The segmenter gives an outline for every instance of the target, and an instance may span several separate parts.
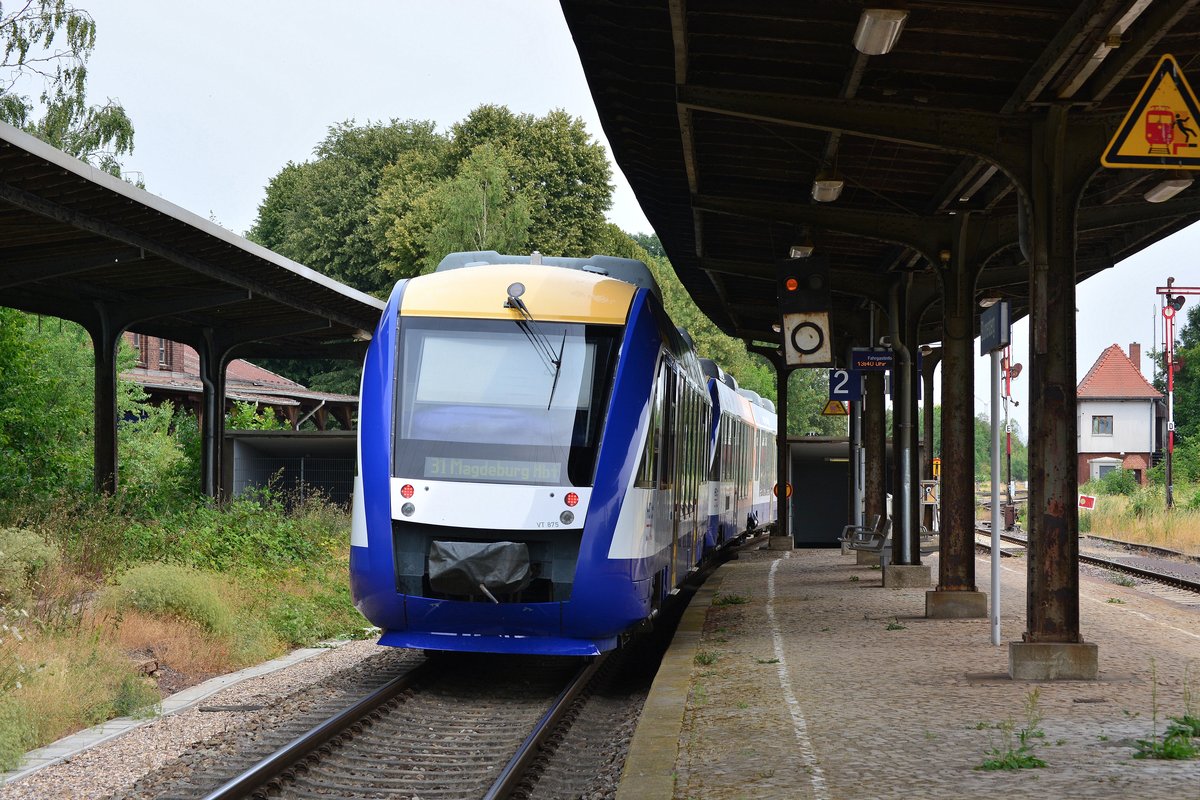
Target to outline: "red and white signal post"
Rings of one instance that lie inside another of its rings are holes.
[[[1175,317],[1184,304],[1184,295],[1193,295],[1200,294],[1200,287],[1174,287],[1174,277],[1168,277],[1166,287],[1156,287],[1156,293],[1163,297],[1162,313],[1164,321],[1163,331],[1164,339],[1164,361],[1167,389],[1167,442],[1165,462],[1166,504],[1167,509],[1173,508],[1173,486],[1172,463],[1175,427],[1173,413],[1173,398],[1174,374],[1183,365],[1176,361],[1174,352],[1175,330]]]

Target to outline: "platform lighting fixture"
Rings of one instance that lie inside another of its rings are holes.
[[[822,171],[817,174],[812,186],[812,198],[818,202],[832,202],[837,200],[844,187],[844,179],[832,172]]]
[[[811,241],[805,240],[803,243],[791,245],[789,249],[789,258],[795,259],[798,258],[807,258],[811,256],[814,250],[814,246]]]
[[[1153,203],[1166,202],[1193,184],[1193,179],[1188,173],[1181,171],[1170,172],[1167,177],[1145,193],[1144,200]]]
[[[908,11],[895,9],[868,8],[863,10],[853,40],[856,49],[866,55],[882,55],[892,51],[903,29]]]
[[[989,308],[999,302],[1001,298],[996,296],[989,296],[979,299],[979,306],[983,308]]]

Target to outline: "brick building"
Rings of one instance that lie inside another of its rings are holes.
[[[331,417],[337,420],[342,429],[353,429],[357,408],[357,397],[309,390],[304,386],[247,361],[238,359],[229,363],[226,374],[226,408],[231,409],[234,402],[248,402],[272,409],[294,429],[310,418],[319,430],[326,430]],[[200,378],[199,355],[193,348],[170,340],[127,332],[124,336],[137,355],[136,367],[121,374],[121,378],[140,384],[156,403],[167,401],[200,414],[203,392]]]

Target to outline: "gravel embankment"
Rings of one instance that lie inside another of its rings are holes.
[[[372,641],[359,641],[346,644],[284,669],[248,680],[218,692],[185,710],[156,719],[117,738],[96,746],[0,788],[0,800],[89,800],[124,795],[140,779],[170,762],[212,736],[254,724],[261,711],[246,708],[277,709],[291,695],[360,665],[368,658],[387,656],[391,649],[381,648]],[[228,711],[200,711],[222,706],[235,708]]]

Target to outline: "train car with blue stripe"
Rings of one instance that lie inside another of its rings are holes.
[[[751,391],[739,388],[735,379],[710,360],[701,358],[701,367],[707,381],[713,411],[712,424],[713,451],[711,456],[706,497],[705,550],[711,550],[745,532],[759,528],[776,518],[774,487],[776,476],[776,458],[775,439],[777,423],[773,403]]]
[[[690,342],[666,317],[657,285],[642,262],[602,256],[571,259],[475,252],[449,255],[434,273],[397,283],[368,348],[362,377],[350,562],[353,602],[382,632],[380,644],[439,650],[592,656],[609,649],[654,612],[704,554],[711,459],[715,451],[712,395]],[[754,460],[752,439],[738,445]]]

